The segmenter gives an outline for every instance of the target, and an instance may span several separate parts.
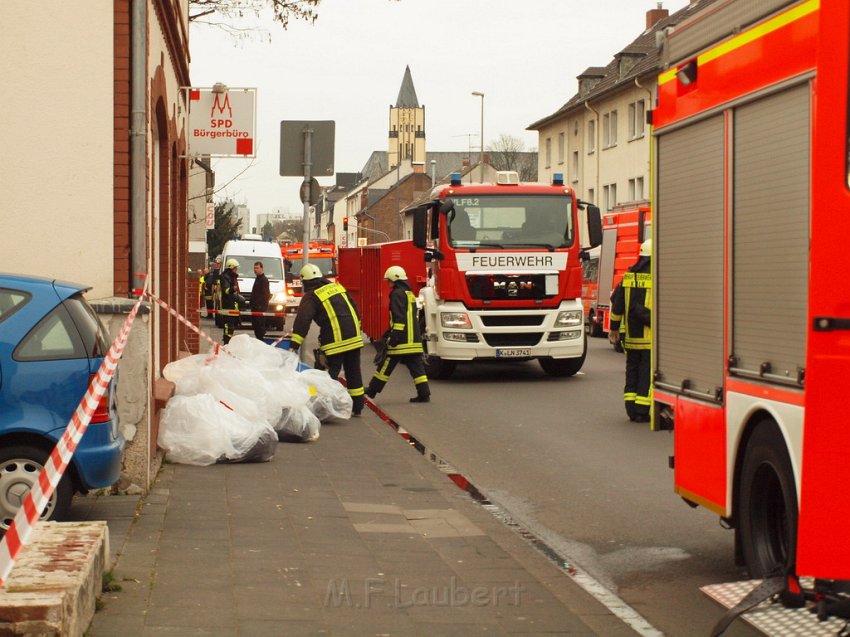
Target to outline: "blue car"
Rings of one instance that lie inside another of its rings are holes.
[[[0,274],[0,534],[9,527],[16,512],[65,428],[108,351],[109,341],[103,325],[83,295],[90,288],[77,284],[20,275]],[[67,515],[74,493],[111,486],[119,479],[124,441],[119,431],[115,403],[115,381],[114,377],[41,519],[61,520]]]

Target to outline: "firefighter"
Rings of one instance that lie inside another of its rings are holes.
[[[215,277],[217,277],[217,272],[214,274],[210,267],[206,267],[204,270],[203,281],[199,283],[204,301],[204,305],[206,310],[206,317],[208,318],[212,316],[213,304],[213,286]]]
[[[304,292],[294,320],[291,338],[290,351],[297,352],[304,341],[313,320],[320,328],[319,338],[320,350],[327,358],[327,371],[332,378],[337,379],[341,368],[344,368],[348,392],[353,401],[352,415],[359,416],[364,406],[364,390],[360,364],[360,350],[363,346],[359,313],[353,300],[342,285],[323,278],[321,271],[315,264],[308,263],[301,268],[300,275]]]
[[[238,281],[238,270],[239,264],[236,259],[231,258],[226,261],[224,271],[220,274],[219,281],[221,292],[221,309],[238,312],[234,315],[225,314],[223,318],[224,325],[223,344],[227,345],[241,322],[238,314],[239,308],[248,306],[246,300],[240,293]]]
[[[625,409],[630,420],[634,422],[649,422],[651,401],[651,324],[652,290],[651,259],[652,249],[651,238],[641,244],[638,261],[624,274],[623,279],[612,294],[609,339],[615,345],[623,331],[623,346],[626,353],[626,378],[624,392]]]
[[[392,288],[389,301],[390,309],[390,328],[385,336],[387,347],[386,356],[377,368],[365,393],[372,399],[383,389],[396,365],[401,362],[407,366],[417,391],[417,396],[409,400],[414,403],[430,403],[430,389],[424,366],[422,340],[416,312],[416,299],[408,282],[405,270],[399,266],[391,266],[386,270],[384,277]]]

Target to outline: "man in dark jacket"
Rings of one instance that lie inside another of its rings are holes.
[[[417,319],[416,298],[408,282],[405,270],[399,266],[391,266],[386,270],[384,277],[392,287],[390,295],[390,327],[386,336],[387,348],[387,355],[377,368],[365,393],[372,399],[383,389],[396,365],[401,362],[407,366],[417,391],[417,396],[409,400],[415,403],[430,403],[430,388],[424,365],[421,333]]]
[[[231,312],[233,314],[225,314],[223,318],[224,326],[223,344],[227,345],[234,334],[240,323],[239,310],[247,307],[246,299],[240,293],[238,281],[238,270],[239,264],[237,260],[231,258],[226,261],[224,269],[219,278],[221,297],[221,309]]]
[[[250,301],[250,306],[252,313],[257,312],[267,312],[269,301],[271,297],[269,282],[264,273],[264,268],[261,261],[256,261],[253,267],[255,276],[255,280],[252,289]],[[266,316],[260,316],[252,315],[251,319],[256,339],[263,340],[266,332],[267,320]]]
[[[641,246],[639,259],[624,275],[623,279],[611,295],[611,306],[609,340],[615,344],[623,331],[623,346],[626,353],[626,379],[624,391],[625,408],[630,420],[636,422],[649,422],[651,402],[651,310],[652,306],[651,239],[647,239]]]
[[[353,300],[342,285],[323,278],[321,271],[315,264],[308,263],[299,271],[303,287],[303,295],[294,320],[290,350],[296,352],[300,349],[313,321],[320,327],[319,340],[320,348],[327,358],[328,374],[335,379],[339,376],[340,368],[344,369],[348,392],[353,401],[353,416],[359,416],[364,406],[364,390],[360,362],[360,350],[363,346],[359,313]]]

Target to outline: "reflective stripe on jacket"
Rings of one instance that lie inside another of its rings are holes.
[[[423,353],[423,348],[420,329],[417,319],[416,298],[407,282],[400,280],[395,282],[390,295],[390,319],[391,341],[397,344],[388,346],[387,355],[403,355],[419,353]]]
[[[651,329],[652,289],[651,258],[643,257],[624,274],[622,282],[616,288],[611,299],[610,330],[615,331],[620,329],[621,321],[624,334],[624,348],[629,349],[651,349],[652,338]]]
[[[318,287],[305,290],[294,321],[291,340],[298,345],[302,344],[313,321],[320,327],[319,341],[321,350],[328,355],[332,355],[363,347],[360,319],[355,303],[342,285],[322,279]]]

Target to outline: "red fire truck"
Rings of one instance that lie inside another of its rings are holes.
[[[850,4],[844,0],[737,0],[714,3],[666,35],[661,53],[669,69],[659,76],[657,108],[653,111],[656,177],[654,205],[654,425],[674,431],[674,490],[688,502],[715,511],[735,532],[737,552],[755,578],[784,571],[817,578],[823,591],[825,580],[850,580],[850,429],[846,405],[850,372],[850,292],[845,274],[850,270],[850,193],[848,187],[848,80],[850,65]]]
[[[300,277],[300,271],[304,264],[303,241],[281,246],[281,253],[285,260],[287,289],[287,303],[286,312],[291,313],[296,311],[303,293]],[[336,281],[337,271],[337,261],[336,246],[334,242],[329,240],[315,240],[308,243],[308,262],[317,265],[321,270],[324,277],[332,281]]]
[[[611,294],[622,279],[625,272],[637,261],[641,243],[650,237],[651,223],[651,210],[648,205],[634,203],[617,205],[602,215],[602,223],[603,235],[599,258],[597,299],[595,305],[591,303],[587,313],[589,330],[591,336],[600,336],[609,332]]]
[[[545,372],[553,376],[570,376],[581,370],[586,354],[581,297],[582,259],[587,257],[586,250],[601,243],[601,222],[598,207],[580,202],[558,172],[550,185],[521,183],[514,171],[497,172],[496,183],[462,184],[459,173],[454,175],[450,184],[436,187],[431,201],[414,209],[413,245],[425,251],[427,281],[418,294],[429,375],[438,378],[451,376],[457,362],[487,359],[537,359]]]

